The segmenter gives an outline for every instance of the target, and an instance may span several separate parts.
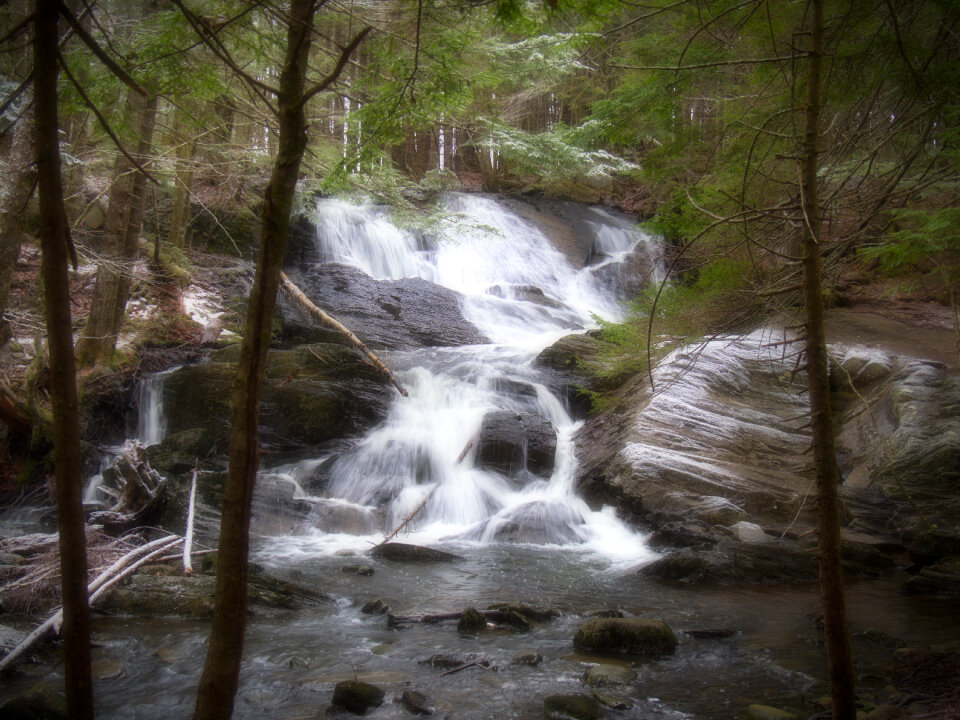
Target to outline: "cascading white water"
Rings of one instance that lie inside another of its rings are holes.
[[[593,511],[574,492],[575,459],[573,436],[578,427],[560,402],[540,381],[532,362],[537,353],[563,335],[593,326],[593,313],[613,320],[622,314],[612,288],[602,286],[591,267],[577,270],[541,230],[488,197],[452,194],[445,199],[451,217],[443,234],[428,249],[411,233],[395,228],[378,210],[334,200],[321,201],[318,211],[318,258],[357,266],[376,278],[421,277],[461,293],[464,313],[494,344],[451,348],[427,348],[389,356],[410,396],[396,399],[385,422],[370,432],[351,450],[333,459],[323,497],[308,498],[329,515],[334,503],[340,530],[344,513],[352,507],[361,536],[318,529],[296,538],[278,538],[262,550],[270,555],[363,546],[376,541],[429,498],[416,517],[414,542],[508,542],[576,546],[625,562],[641,562],[653,556],[639,537],[617,519],[612,509]],[[557,432],[557,448],[554,469],[547,478],[524,473],[511,477],[475,465],[476,446],[457,462],[466,447],[476,441],[486,414],[500,409],[546,419]],[[612,216],[607,224],[600,215],[591,252],[600,264],[619,261],[629,252],[650,248],[649,238]],[[308,474],[303,463],[273,471],[291,483]],[[382,525],[370,534],[371,523]]]
[[[163,408],[163,392],[165,378],[177,370],[180,366],[146,376],[140,381],[138,391],[138,408],[137,439],[145,446],[156,444],[163,440],[166,430],[166,426]]]

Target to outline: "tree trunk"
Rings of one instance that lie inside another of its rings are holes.
[[[249,301],[237,378],[234,385],[229,443],[229,467],[222,507],[214,613],[207,654],[200,682],[194,720],[228,719],[231,715],[238,682],[246,620],[250,512],[258,461],[257,434],[259,402],[275,304],[299,167],[306,144],[306,123],[302,99],[315,10],[315,0],[294,0],[291,4],[286,57],[280,80],[279,107],[279,149],[265,196],[257,271]]]
[[[33,165],[33,144],[34,112],[29,90],[23,98],[23,110],[14,129],[4,177],[0,181],[4,184],[0,194],[2,201],[0,208],[0,348],[8,341],[12,333],[5,315],[15,266],[18,258],[25,214],[25,207],[33,191],[36,180],[36,171]]]
[[[37,172],[41,222],[42,273],[50,362],[50,385],[53,414],[56,499],[62,581],[64,660],[66,698],[69,716],[73,720],[93,719],[93,702],[89,640],[90,624],[88,601],[78,405],[67,266],[72,250],[63,198],[59,151],[57,95],[57,28],[59,3],[55,0],[37,0],[35,19],[34,72],[36,125],[35,130]]]
[[[803,144],[801,160],[802,204],[805,222],[802,233],[804,295],[806,318],[806,350],[813,439],[814,466],[816,478],[821,596],[824,616],[824,629],[827,647],[833,717],[837,720],[854,720],[856,716],[854,678],[849,634],[846,617],[840,544],[839,482],[829,390],[829,362],[826,350],[820,252],[820,210],[818,196],[818,144],[822,67],[824,51],[823,0],[812,0],[811,41],[807,81]]]
[[[174,130],[175,134],[175,142],[179,143],[174,177],[174,198],[167,237],[170,244],[180,248],[184,248],[189,206],[189,195],[193,179],[192,165],[195,143],[192,139],[188,141],[183,137],[188,133],[185,110],[176,109],[175,114]]]
[[[136,257],[146,195],[144,177],[124,155],[119,155],[115,164],[114,171],[115,180],[110,191],[109,204],[105,222],[105,237],[103,251],[106,259],[98,268],[90,310],[82,335],[77,344],[77,358],[80,365],[109,364],[113,358],[132,279],[132,263]],[[126,103],[128,127],[133,130],[127,137],[138,143],[133,154],[141,165],[149,155],[157,107],[157,96],[145,97],[128,89]]]

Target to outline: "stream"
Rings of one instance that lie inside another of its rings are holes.
[[[322,199],[317,207],[316,261],[350,265],[381,281],[418,277],[461,293],[461,312],[491,343],[380,352],[410,394],[393,398],[384,421],[337,453],[265,462],[261,475],[265,488],[285,484],[311,511],[278,531],[267,517],[254,518],[253,562],[269,575],[313,588],[333,599],[328,608],[253,615],[248,628],[235,718],[310,718],[322,716],[336,682],[357,677],[387,689],[387,701],[368,718],[410,718],[410,712],[393,699],[409,688],[431,697],[438,718],[542,718],[543,697],[558,693],[590,693],[581,677],[594,658],[575,652],[571,637],[591,613],[611,609],[668,622],[681,641],[673,656],[635,664],[636,682],[613,691],[631,705],[603,716],[629,718],[741,718],[750,703],[811,708],[807,701],[825,694],[825,661],[816,622],[820,602],[816,585],[690,588],[656,583],[636,571],[659,556],[611,507],[592,508],[574,492],[576,459],[573,437],[580,424],[551,391],[533,362],[538,352],[565,335],[596,326],[595,316],[619,319],[620,269],[641,257],[656,278],[659,248],[625,216],[592,208],[578,227],[591,234],[588,252],[561,251],[543,229],[489,196],[448,195],[449,218],[431,239],[395,227],[381,209]],[[150,720],[190,717],[209,623],[182,619],[98,617],[94,620],[95,664],[102,670],[95,689],[98,718]],[[887,638],[922,646],[958,633],[958,622],[951,601],[902,595],[893,579],[850,582],[848,601],[861,687],[878,691],[885,683],[878,674],[893,652]],[[499,630],[464,636],[450,622],[388,628],[385,616],[363,614],[360,607],[379,597],[397,614],[458,611],[507,601],[558,609],[561,617],[526,632]],[[477,441],[491,412],[547,421],[557,437],[554,460],[547,470],[534,468],[526,459],[507,473],[479,463]],[[398,541],[438,547],[464,558],[456,563],[407,563],[369,558],[365,553],[425,500],[429,499]],[[147,444],[163,438],[162,374],[143,382],[138,437]],[[448,674],[423,662],[439,653],[491,663]],[[29,670],[0,688],[0,701],[37,680]],[[511,662],[523,653],[539,653],[544,660],[534,666]],[[354,573],[357,565],[369,566],[373,574]]]

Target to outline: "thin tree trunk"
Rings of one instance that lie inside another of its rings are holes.
[[[80,365],[108,364],[112,361],[131,283],[131,265],[136,257],[145,201],[145,179],[125,156],[119,155],[114,170],[115,180],[111,190],[105,225],[105,242],[103,250],[107,258],[98,268],[90,311],[82,335],[77,344],[77,358]],[[141,165],[149,155],[157,107],[157,96],[146,97],[128,89],[127,102],[128,127],[135,128],[138,141],[135,156]]]
[[[59,3],[55,0],[37,0],[35,22],[34,71],[36,114],[35,138],[41,225],[42,273],[50,362],[50,383],[53,415],[56,498],[62,583],[65,688],[69,717],[73,720],[93,719],[93,701],[89,639],[90,625],[87,589],[87,571],[83,508],[79,419],[67,263],[72,254],[63,196],[58,139],[57,76],[57,28]]]
[[[279,149],[265,196],[257,271],[249,301],[237,377],[234,385],[229,444],[229,467],[222,507],[214,613],[207,654],[200,681],[194,720],[230,719],[238,683],[246,622],[249,527],[252,498],[259,458],[257,443],[258,410],[272,321],[299,167],[306,144],[306,122],[302,100],[315,10],[315,0],[293,0],[290,9],[286,57],[280,80],[279,106]]]
[[[176,155],[177,157],[174,175],[174,197],[167,238],[169,243],[179,248],[183,248],[185,244],[185,236],[189,206],[189,194],[193,179],[192,162],[196,143],[192,140],[188,141],[184,140],[184,136],[191,131],[187,129],[187,124],[186,110],[176,108],[174,119],[174,133],[179,144]]]
[[[824,51],[823,0],[812,0],[811,49],[808,68],[801,173],[804,222],[802,234],[804,293],[806,320],[806,349],[816,482],[821,596],[824,616],[824,629],[827,648],[833,717],[837,720],[854,720],[856,716],[854,679],[849,633],[846,617],[840,544],[839,481],[829,389],[829,363],[826,349],[820,249],[820,210],[818,196],[818,142],[821,95],[822,63]]]

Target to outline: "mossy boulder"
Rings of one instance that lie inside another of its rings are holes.
[[[392,391],[381,375],[352,349],[338,344],[323,343],[293,349],[270,351],[260,413],[260,441],[272,449],[283,449],[317,446],[334,439],[358,435],[384,417]],[[225,446],[228,430],[230,406],[239,348],[231,347],[214,353],[211,362],[183,367],[165,379],[163,395],[164,409],[168,432],[174,435],[188,430],[203,429],[218,446]]]
[[[578,649],[591,652],[634,655],[645,657],[656,657],[673,653],[677,644],[677,639],[670,627],[664,622],[657,620],[637,618],[597,618],[589,621],[579,628],[574,638],[574,644]]]
[[[474,634],[485,630],[487,626],[487,620],[485,616],[475,608],[468,608],[461,612],[458,622],[457,629],[460,633]]]
[[[0,707],[0,716],[6,720],[66,720],[68,716],[66,702],[60,695],[47,685],[40,683],[23,693],[9,700]]]
[[[335,686],[331,703],[331,707],[339,710],[343,710],[355,714],[362,715],[383,704],[385,691],[369,683],[356,680],[342,681]]]

